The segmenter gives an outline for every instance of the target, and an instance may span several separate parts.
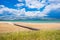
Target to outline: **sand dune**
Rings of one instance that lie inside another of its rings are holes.
[[[42,29],[60,29],[60,23],[15,23],[18,24],[30,27]]]
[[[36,28],[42,30],[42,29],[45,30],[43,29],[48,30],[59,30],[60,28],[60,23],[29,23],[17,22],[13,23],[9,22],[2,22],[4,23],[0,23],[0,32],[9,32],[22,31],[31,31],[29,29],[20,27],[13,24],[16,24],[21,25],[33,28]]]
[[[13,25],[13,22],[12,24],[8,23],[0,23],[0,32],[13,32],[18,31],[22,31],[29,30],[21,27],[20,27]]]

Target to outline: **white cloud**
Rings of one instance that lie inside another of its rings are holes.
[[[15,17],[24,17],[25,20],[25,17],[29,17],[29,18],[33,17],[33,18],[37,16],[39,17],[43,17],[47,15],[46,14],[43,14],[46,12],[45,10],[44,12],[44,13],[42,12],[38,11],[31,11],[33,12],[30,11],[26,12],[24,7],[24,9],[16,10],[18,9],[12,9],[4,6],[4,7],[0,9],[0,14],[1,14],[5,11],[13,14],[17,16]],[[23,14],[24,14],[26,16],[19,16]],[[10,18],[12,18],[11,16]],[[7,19],[8,19],[8,18],[7,17]],[[15,19],[15,18],[14,17],[14,19]]]
[[[1,14],[5,11],[10,12],[8,13],[12,13],[18,16],[19,14],[20,16],[20,10],[10,8],[3,6],[5,7],[0,8],[0,14]]]
[[[37,0],[25,0],[26,2],[26,6],[28,6],[30,8],[35,8],[39,9],[46,5],[46,3],[47,5],[46,0],[43,0],[41,2]],[[47,0],[48,2],[48,3],[53,4],[56,6],[59,4],[60,4],[60,0]],[[56,5],[54,4],[58,4]]]
[[[0,5],[0,8],[6,7],[4,5]]]
[[[26,2],[26,6],[28,6],[30,8],[40,8],[44,6],[46,4],[43,4],[40,2],[36,0],[25,0]]]
[[[19,4],[14,5],[19,8],[20,7],[25,5],[23,3],[19,3]]]
[[[25,15],[29,17],[42,17],[47,16],[46,13],[45,13],[38,11],[31,11],[33,12],[27,11],[29,12],[25,12]],[[44,12],[45,12],[45,11],[44,10]]]
[[[50,0],[48,1],[55,2],[60,2],[60,0]]]
[[[18,9],[13,9],[6,7],[4,7],[0,9],[0,13],[4,13],[2,12],[6,11],[10,13],[17,15],[15,16],[20,16],[21,14],[25,14],[25,16],[29,17],[33,17],[38,16],[42,17],[46,15],[45,12],[47,11],[42,12],[38,11],[31,11],[33,12],[30,11],[26,12],[24,7],[24,9],[16,10]]]
[[[23,0],[18,0],[19,2],[23,2]]]
[[[25,0],[26,1],[26,6],[28,6],[29,8],[36,8],[39,9],[42,8],[43,6],[45,6],[45,9],[42,12],[41,11],[28,11],[27,12],[25,11],[26,10],[26,8],[20,9],[17,10],[17,9],[12,9],[12,8],[5,7],[4,5],[0,5],[0,14],[2,14],[4,11],[7,11],[7,12],[11,13],[17,16],[19,18],[22,17],[23,19],[25,19],[25,17],[30,17],[31,18],[31,17],[39,17],[42,18],[49,15],[47,15],[52,10],[54,9],[60,8],[60,3],[57,4],[54,4],[54,3],[50,4],[50,5],[46,5],[46,3],[45,0],[42,1],[42,2],[40,2],[36,0]],[[21,6],[25,5],[23,3],[19,3],[14,6],[17,6],[19,8]],[[19,2],[23,0],[18,0]],[[22,14],[24,14],[24,16],[21,16]],[[50,0],[50,2],[53,2]],[[58,2],[58,1],[57,1]],[[44,3],[45,3],[45,4]],[[45,5],[46,5],[46,6]]]
[[[60,0],[47,0],[52,4],[60,4]]]

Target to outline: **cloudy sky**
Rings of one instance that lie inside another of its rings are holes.
[[[13,20],[24,19],[22,20],[27,19],[46,19],[44,18],[51,19],[60,19],[60,0],[0,0],[0,20]]]

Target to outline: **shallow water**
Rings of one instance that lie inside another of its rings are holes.
[[[6,21],[0,21],[1,22],[23,22],[34,23],[60,23],[60,20],[8,20]]]

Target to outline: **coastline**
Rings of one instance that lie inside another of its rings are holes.
[[[0,21],[0,23],[60,23],[60,22],[23,22],[25,21],[21,22],[23,21],[18,22],[16,21],[17,22],[7,21]]]
[[[21,31],[32,31],[30,30],[29,29],[18,26],[17,26],[13,24],[17,24],[23,26],[34,28],[42,30],[60,30],[60,23],[34,23],[22,22],[0,22],[0,32],[13,32],[18,31],[16,32]]]

